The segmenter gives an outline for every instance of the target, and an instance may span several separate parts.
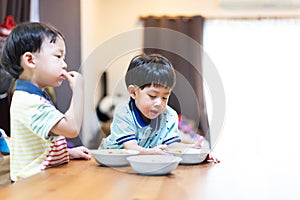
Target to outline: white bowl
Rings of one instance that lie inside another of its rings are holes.
[[[126,158],[133,155],[136,155],[140,152],[135,150],[117,149],[98,149],[96,150],[91,150],[92,155],[97,162],[98,163],[102,165],[109,166],[125,166],[130,164]]]
[[[138,155],[136,156],[131,156],[126,159],[129,161],[131,167],[138,173],[144,175],[164,175],[169,173],[175,169],[176,169],[179,163],[182,159],[181,158],[170,155]]]
[[[189,148],[170,148],[166,151],[169,153],[174,155],[175,156],[182,158],[180,164],[198,164],[204,161],[207,155],[207,153],[203,151],[201,150],[203,149]]]

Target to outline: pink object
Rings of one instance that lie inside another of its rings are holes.
[[[178,121],[179,119],[178,127],[180,131],[181,129],[181,131],[195,139],[199,139],[200,137],[200,135],[194,131],[192,127],[188,122],[187,119],[186,121],[182,115],[178,115]]]

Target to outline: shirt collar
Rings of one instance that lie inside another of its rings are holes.
[[[140,127],[144,127],[148,125],[143,119],[141,114],[139,110],[138,109],[135,104],[134,99],[130,98],[129,106],[132,111],[133,111],[136,121],[136,122]]]
[[[42,97],[46,99],[53,105],[54,105],[52,101],[46,93],[44,92],[39,88],[32,83],[28,81],[24,80],[22,80],[18,79],[17,81],[16,79],[16,85],[15,90],[24,91],[28,93],[37,95]]]

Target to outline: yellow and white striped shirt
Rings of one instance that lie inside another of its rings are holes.
[[[58,121],[65,116],[58,110],[46,99],[36,92],[30,93],[31,89],[39,90],[39,89],[30,83],[23,81],[25,86],[30,89],[26,91],[22,90],[17,90],[14,92],[11,104],[11,149],[10,155],[11,163],[11,180],[16,181],[33,175],[48,167],[55,166],[68,162],[69,160],[66,139],[62,136],[57,136],[53,134],[49,134],[51,129]]]

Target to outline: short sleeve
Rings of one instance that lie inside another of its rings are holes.
[[[124,104],[120,104],[115,108],[114,113],[113,121],[110,127],[111,133],[105,140],[103,144],[104,149],[105,148],[119,148],[123,146],[121,145],[125,142],[137,139],[135,138],[136,126],[134,125],[134,121],[132,117],[132,113],[131,113],[129,108],[128,103]]]
[[[34,133],[40,137],[44,140],[50,140],[50,141],[54,140],[54,136],[49,136],[49,133],[53,126],[60,120],[64,117],[64,115],[52,105],[49,103],[43,103],[39,105],[38,105],[33,114],[31,120],[31,127]]]

